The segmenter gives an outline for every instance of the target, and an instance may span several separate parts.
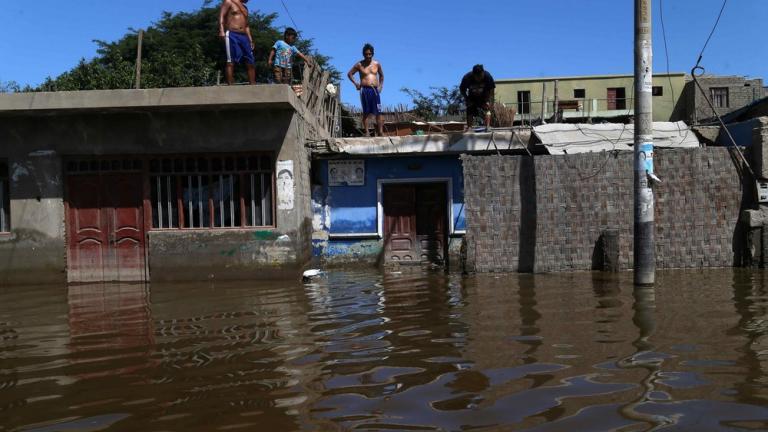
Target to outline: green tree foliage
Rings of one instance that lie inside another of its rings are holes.
[[[430,87],[431,93],[425,94],[417,90],[409,88],[402,88],[401,91],[407,94],[412,100],[414,114],[422,118],[427,121],[432,121],[440,117],[459,114],[464,104],[463,99],[460,93],[459,86],[452,87],[454,88],[442,87]]]
[[[145,30],[143,42],[142,88],[158,88],[215,85],[221,72],[222,79],[226,59],[223,42],[218,36],[218,23],[219,9],[218,2],[206,1],[201,9],[193,12],[164,13],[158,22]],[[98,46],[97,56],[90,61],[82,59],[77,66],[55,78],[49,78],[35,90],[44,91],[56,91],[133,88],[135,84],[135,65],[138,42],[138,32],[130,28],[130,32],[115,42],[95,41]],[[266,62],[273,43],[282,37],[282,31],[273,26],[277,14],[263,14],[253,10],[250,19],[251,30],[254,41],[257,64],[257,78],[259,82],[269,82],[272,74]],[[311,39],[300,39],[296,45],[301,51],[312,55],[320,66],[332,72],[335,80],[339,79],[339,73],[329,65],[329,58],[316,53],[313,48]],[[246,81],[244,67],[237,67],[238,72],[237,81]],[[294,76],[301,77],[300,65],[297,61]]]

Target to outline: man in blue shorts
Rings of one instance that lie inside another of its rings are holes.
[[[248,21],[249,13],[245,4],[249,0],[224,0],[221,7],[219,21],[219,36],[224,39],[227,57],[226,74],[226,80],[229,85],[234,84],[234,65],[244,62],[247,68],[248,77],[250,84],[255,84],[255,61],[253,52],[254,46]]]
[[[377,126],[377,136],[383,136],[383,125],[381,113],[381,102],[380,95],[383,90],[384,80],[384,75],[382,65],[377,61],[373,59],[374,53],[374,47],[370,44],[366,44],[363,48],[363,53],[364,59],[353,66],[348,73],[348,77],[360,92],[363,115],[362,123],[365,136],[370,136],[368,125],[368,119],[371,115],[375,115]],[[360,80],[359,84],[354,77],[355,73],[359,74]]]

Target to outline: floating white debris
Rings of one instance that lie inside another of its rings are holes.
[[[311,269],[304,272],[302,277],[302,281],[306,283],[306,282],[310,282],[311,280],[319,277],[323,275],[323,271],[318,269]]]

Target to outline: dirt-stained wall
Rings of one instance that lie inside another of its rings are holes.
[[[315,136],[315,131],[300,115],[289,109],[257,109],[230,108],[202,110],[187,109],[144,112],[89,112],[85,113],[0,116],[0,159],[7,161],[9,167],[11,208],[11,233],[0,237],[0,284],[64,282],[67,278],[65,212],[66,181],[62,169],[64,158],[111,155],[127,157],[169,154],[190,154],[269,151],[274,153],[276,162],[293,162],[293,208],[278,209],[275,229],[217,230],[210,232],[150,232],[148,236],[149,275],[167,279],[236,278],[283,275],[289,270],[296,274],[311,258],[310,160],[304,142]]]

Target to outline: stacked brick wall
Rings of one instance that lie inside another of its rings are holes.
[[[729,104],[727,107],[717,108],[717,114],[724,115],[750,104],[754,101],[764,97],[763,79],[748,80],[742,77],[732,76],[734,77],[705,77],[699,78],[699,82],[707,93],[707,97],[711,97],[710,92],[711,88],[728,88],[728,94]],[[714,116],[711,108],[698,89],[693,88],[693,82],[687,84],[691,87],[690,91],[694,96],[694,106],[689,108],[695,112],[690,111],[689,121],[702,120],[710,118]]]
[[[589,270],[596,266],[594,256],[601,233],[607,229],[619,229],[620,265],[624,270],[632,268],[633,192],[632,153],[600,153],[559,156],[463,156],[467,226],[467,270],[481,272],[507,272],[524,271],[547,272]],[[656,188],[656,247],[659,268],[692,268],[733,266],[739,249],[737,232],[742,196],[740,177],[727,149],[721,148],[662,150],[656,153],[656,169],[664,184]]]

